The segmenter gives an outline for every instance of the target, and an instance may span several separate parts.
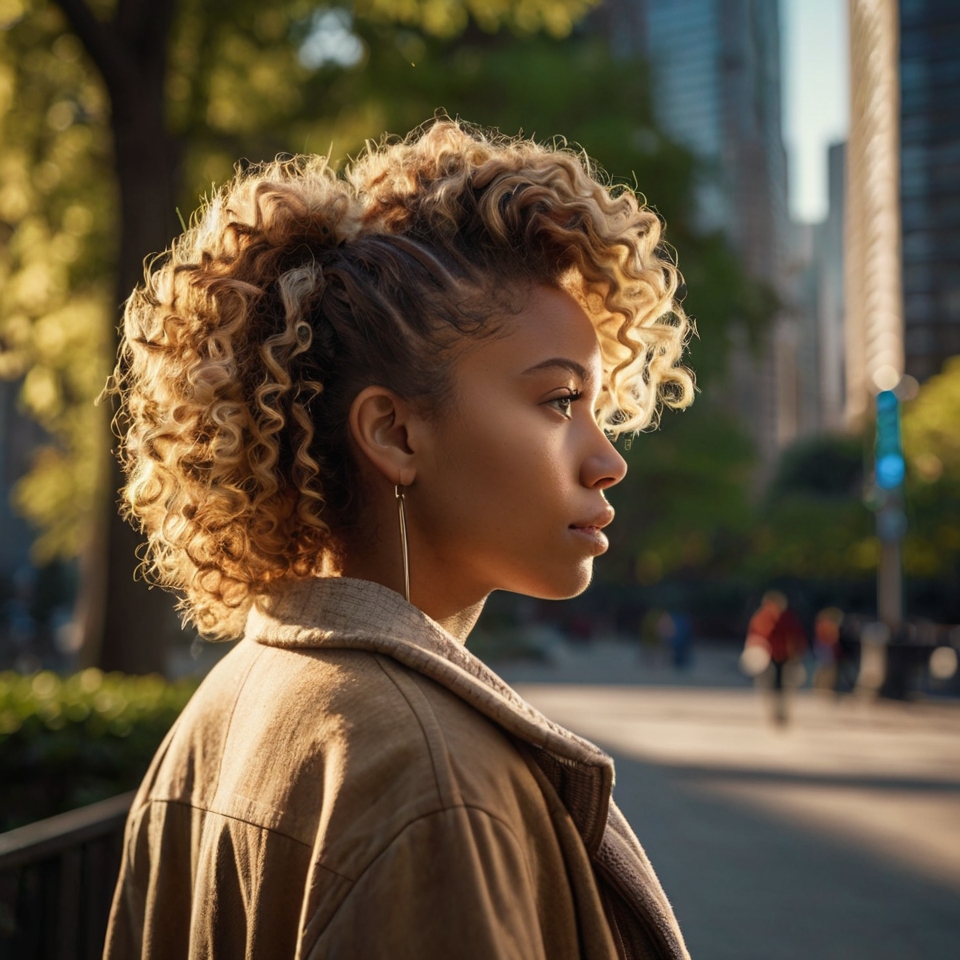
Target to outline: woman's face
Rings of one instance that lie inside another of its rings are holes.
[[[602,529],[614,518],[603,492],[624,478],[626,463],[596,423],[593,414],[601,382],[601,357],[593,324],[579,303],[563,290],[535,286],[522,312],[507,319],[500,335],[473,342],[456,361],[453,371],[453,399],[437,418],[417,431],[416,476],[405,493],[410,534],[412,594],[442,588],[468,604],[497,588],[543,598],[563,599],[583,592],[591,580],[594,559],[608,548]]]

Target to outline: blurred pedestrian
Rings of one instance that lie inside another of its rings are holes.
[[[813,685],[816,689],[827,691],[836,691],[838,676],[838,666],[840,658],[840,629],[844,614],[838,607],[829,607],[821,610],[816,616],[814,626],[814,650],[815,666]]]
[[[861,635],[867,619],[863,615],[855,613],[845,613],[839,626],[837,650],[837,677],[836,688],[838,692],[851,692],[855,689],[859,673],[861,648]]]
[[[664,649],[664,642],[661,632],[661,620],[666,615],[666,611],[659,607],[650,607],[643,616],[640,626],[640,645],[641,657],[647,664],[660,666]]]
[[[678,610],[664,612],[658,622],[658,630],[662,643],[666,644],[671,652],[671,662],[675,670],[687,669],[692,660],[692,619],[686,612]]]
[[[786,595],[777,589],[764,593],[760,606],[749,622],[742,662],[751,673],[767,685],[771,695],[772,716],[775,724],[784,725],[788,722],[787,695],[788,687],[799,685],[803,670],[801,658],[808,650],[807,638],[799,617],[789,607]]]

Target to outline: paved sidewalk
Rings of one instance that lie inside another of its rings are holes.
[[[612,683],[662,686],[750,688],[753,683],[740,672],[738,659],[741,645],[736,643],[701,641],[695,644],[690,664],[680,671],[671,665],[667,650],[641,651],[639,644],[612,637],[579,643],[563,640],[557,635],[541,643],[544,660],[491,661],[491,667],[511,682],[581,683]]]
[[[648,850],[681,919],[694,960],[955,960],[960,956],[960,704],[867,703],[849,698],[839,701],[806,690],[794,698],[792,724],[783,731],[768,724],[763,703],[752,689],[721,689],[524,682],[522,665],[501,667],[501,674],[545,714],[609,749],[618,763],[615,796]]]

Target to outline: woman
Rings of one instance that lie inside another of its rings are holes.
[[[584,157],[439,121],[403,141],[372,149],[339,178],[317,157],[252,168],[222,189],[127,303],[117,378],[123,405],[126,510],[148,535],[150,573],[181,594],[184,615],[212,638],[246,637],[205,680],[161,748],[132,807],[106,951],[107,958],[654,958],[687,956],[672,911],[638,842],[611,800],[612,762],[602,751],[542,717],[472,655],[463,644],[492,589],[545,598],[568,598],[586,589],[613,513],[603,494],[627,469],[608,436],[644,427],[661,401],[684,406],[693,386],[679,361],[688,324],[674,297],[678,274],[659,253],[660,223],[632,194],[600,185]]]

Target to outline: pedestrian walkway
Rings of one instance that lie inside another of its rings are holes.
[[[509,667],[501,670],[540,711],[610,750],[618,764],[615,797],[647,847],[681,919],[695,960],[956,960],[960,949],[960,704],[873,703],[803,691],[793,700],[791,724],[784,730],[769,724],[762,699],[751,689],[522,682]]]
[[[680,670],[672,667],[668,650],[643,651],[637,643],[613,637],[584,642],[569,641],[551,633],[533,648],[540,652],[540,657],[503,662],[491,662],[492,667],[512,682],[578,683],[618,683],[663,686],[748,688],[752,684],[739,669],[738,661],[741,645],[735,643],[700,641],[695,645],[690,665]]]

